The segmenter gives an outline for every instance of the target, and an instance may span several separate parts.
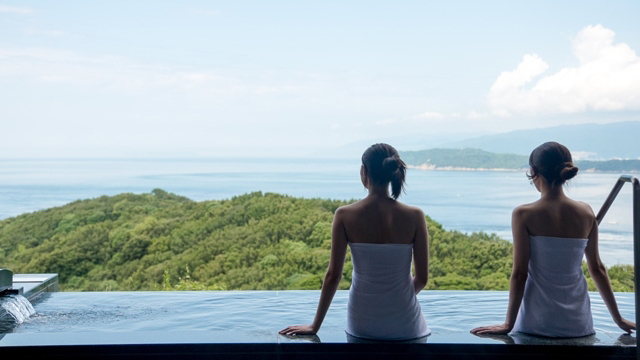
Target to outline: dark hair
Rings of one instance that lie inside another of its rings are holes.
[[[362,155],[362,163],[366,169],[368,177],[372,183],[380,185],[387,185],[391,182],[392,198],[396,200],[404,189],[406,169],[406,164],[400,158],[396,149],[390,145],[382,143],[378,143],[369,147]]]
[[[531,168],[531,174],[526,175],[531,179],[541,174],[552,186],[564,184],[568,180],[576,176],[579,169],[573,164],[571,154],[567,147],[556,142],[546,142],[533,150],[529,158],[529,164]]]

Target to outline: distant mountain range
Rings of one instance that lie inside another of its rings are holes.
[[[443,148],[475,148],[496,153],[507,153],[525,155],[529,155],[534,148],[547,141],[556,141],[568,147],[576,158],[593,160],[622,159],[640,159],[640,121],[603,124],[592,124],[566,125],[536,129],[520,130],[450,142],[439,146]],[[424,148],[431,148],[430,144],[425,144]]]
[[[484,170],[503,171],[528,169],[528,156],[515,154],[493,153],[478,149],[467,148],[463,149],[447,149],[438,148],[418,151],[400,151],[400,157],[410,166],[426,170]],[[640,160],[634,160],[576,161],[576,165],[583,171],[592,172],[614,172],[618,173],[631,172],[631,173],[640,172]]]
[[[387,136],[380,138],[360,140],[356,141],[334,148],[326,149],[318,154],[314,152],[309,156],[333,158],[352,158],[359,159],[364,151],[371,145],[377,143],[382,142],[390,144],[399,150],[420,150],[430,148],[443,147],[447,147],[446,144],[463,140],[478,136],[480,134],[462,131],[454,132],[427,134],[418,132],[397,136]]]
[[[344,145],[327,151],[319,155],[328,157],[359,158],[364,150],[370,145],[377,142],[388,142],[399,150],[410,151],[438,148],[458,149],[473,148],[495,153],[515,154],[528,156],[535,147],[547,141],[556,141],[565,145],[571,150],[575,159],[584,160],[640,159],[640,121],[632,121],[606,124],[591,124],[565,125],[535,129],[519,130],[496,134],[482,134],[465,132],[464,130],[446,133],[427,134],[416,132],[402,136],[397,136],[374,139],[362,140]]]

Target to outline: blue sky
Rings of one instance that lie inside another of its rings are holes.
[[[637,20],[640,4],[636,1],[481,1],[332,2],[186,1],[120,1],[98,2],[68,1],[0,1],[0,124],[2,128],[1,157],[86,157],[292,156],[317,153],[355,141],[376,141],[420,134],[451,138],[563,124],[640,120],[640,24]]]

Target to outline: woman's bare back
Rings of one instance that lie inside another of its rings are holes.
[[[339,213],[343,222],[348,241],[354,243],[395,244],[411,244],[415,240],[418,221],[425,222],[423,212],[418,208],[406,205],[390,198],[374,200],[368,198],[340,208]]]
[[[588,238],[594,225],[595,217],[589,205],[585,203],[573,200],[567,197],[563,197],[556,199],[541,199],[533,203],[522,205],[518,207],[514,210],[514,216],[521,217],[523,223],[526,227],[528,233],[532,236],[542,236],[566,238]]]

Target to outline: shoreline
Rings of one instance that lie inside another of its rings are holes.
[[[523,172],[529,170],[525,168],[516,169],[512,168],[475,168],[471,167],[451,166],[440,166],[433,164],[425,164],[419,165],[407,165],[407,168],[420,170],[427,171],[468,171],[491,172]]]
[[[423,164],[421,165],[407,165],[407,168],[425,171],[466,171],[489,172],[525,172],[529,170],[526,168],[521,168],[517,169],[511,168],[475,168],[471,167],[451,166],[440,166],[433,164]],[[607,171],[597,170],[593,168],[587,168],[589,169],[579,170],[584,173],[591,173],[614,174],[636,174],[640,173],[640,171],[636,170],[626,171]]]

